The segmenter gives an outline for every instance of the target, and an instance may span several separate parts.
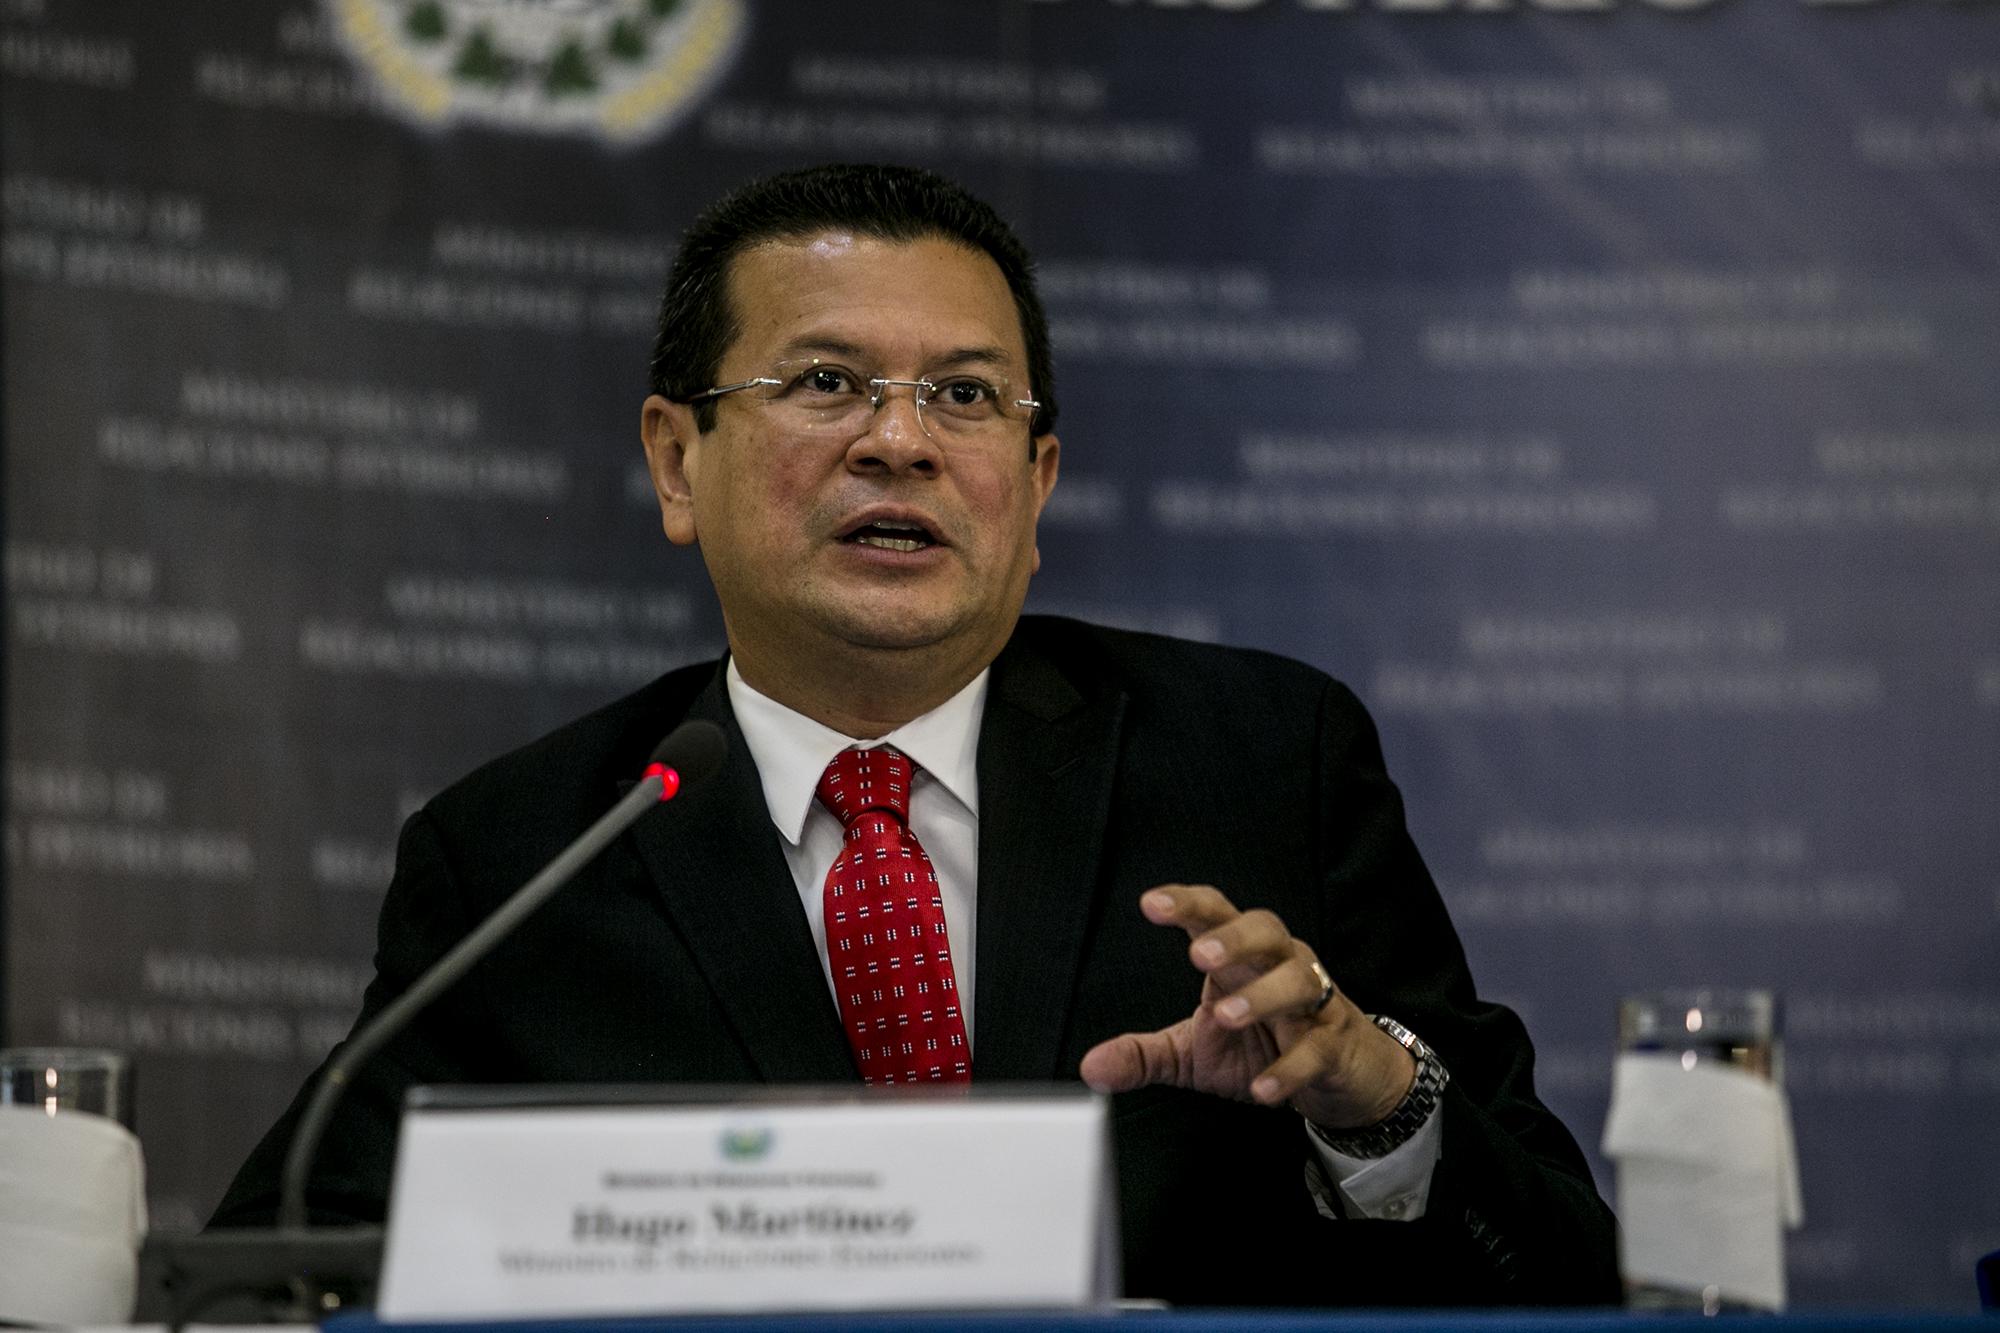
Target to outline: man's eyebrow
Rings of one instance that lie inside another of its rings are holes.
[[[988,363],[1004,366],[1011,365],[1012,358],[1006,348],[990,345],[957,349],[933,361],[930,366],[939,368],[965,365],[975,363]]]
[[[874,359],[871,354],[858,345],[836,336],[816,333],[807,333],[791,340],[778,348],[780,360],[810,356],[831,357],[857,363]],[[1006,348],[996,345],[977,345],[954,349],[940,356],[928,359],[922,369],[922,373],[974,364],[988,364],[1004,367],[1012,366],[1012,357]]]
[[[781,360],[810,355],[828,356],[854,360],[863,359],[867,354],[857,345],[829,335],[811,333],[792,339],[779,349]]]

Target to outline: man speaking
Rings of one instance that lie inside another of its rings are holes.
[[[899,167],[829,166],[757,181],[714,205],[688,230],[667,283],[641,432],[668,539],[699,547],[724,614],[726,660],[682,670],[475,772],[415,813],[403,830],[363,1018],[376,1012],[613,802],[659,737],[688,718],[715,721],[731,741],[723,770],[639,823],[363,1070],[327,1135],[308,1194],[315,1217],[376,1220],[383,1211],[403,1090],[416,1083],[849,1083],[1077,1081],[1111,1093],[1126,1293],[1181,1302],[1320,1305],[1615,1301],[1614,1227],[1571,1137],[1533,1095],[1528,1038],[1513,1014],[1479,1000],[1439,897],[1406,833],[1370,722],[1344,686],[1283,658],[1020,615],[1061,456],[1048,334],[1026,251],[992,209],[936,175]],[[218,1224],[269,1218],[295,1107],[251,1156],[217,1214]]]

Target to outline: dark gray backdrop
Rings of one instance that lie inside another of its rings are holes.
[[[1288,652],[1345,677],[1369,703],[1485,990],[1523,1010],[1542,1051],[1541,1086],[1586,1141],[1601,1130],[1615,997],[1662,984],[1766,984],[1783,992],[1809,1221],[1790,1249],[1796,1301],[1968,1306],[1972,1256],[2000,1244],[2000,321],[2000,12],[1984,2],[1251,0],[831,5],[800,0],[3,1],[8,1040],[107,1043],[137,1051],[156,1223],[195,1226],[250,1142],[353,1015],[398,819],[455,774],[669,667],[719,650],[720,623],[695,557],[663,543],[635,443],[652,300],[674,236],[699,205],[747,175],[828,158],[911,160],[955,174],[1002,205],[1041,256],[1057,346],[1066,451],[1031,607]]]

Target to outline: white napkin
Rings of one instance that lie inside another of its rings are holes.
[[[70,1325],[128,1323],[133,1310],[137,1277],[137,1252],[146,1230],[142,1155],[138,1139],[117,1122],[98,1115],[64,1110],[52,1116],[35,1107],[0,1106],[0,1319],[23,1323]]]
[[[1699,1293],[1713,1286],[1722,1299],[1777,1311],[1786,1304],[1782,1231],[1802,1224],[1803,1210],[1788,1100],[1781,1087],[1756,1075],[1708,1060],[1684,1066],[1680,1054],[1641,1053],[1618,1056],[1602,1150],[1616,1161],[1623,1270],[1627,1280]]]

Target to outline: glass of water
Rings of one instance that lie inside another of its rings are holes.
[[[102,1049],[55,1047],[28,1047],[0,1050],[0,1104],[39,1108],[51,1115],[67,1112],[88,1112],[115,1120],[129,1130],[135,1129],[132,1063],[123,1053]]]
[[[1685,1071],[1706,1063],[1724,1065],[1773,1083],[1783,1084],[1779,1004],[1773,993],[1765,990],[1679,989],[1623,997],[1618,1006],[1618,1049],[1621,1054],[1651,1054],[1676,1058]],[[1685,1290],[1627,1278],[1627,1303],[1630,1308],[1655,1311],[1698,1311],[1708,1315],[1751,1308],[1725,1298],[1715,1285]]]
[[[1702,1061],[1720,1062],[1773,1082],[1781,1082],[1778,1003],[1772,992],[1763,990],[1690,989],[1661,991],[1622,998],[1618,1013],[1618,1047],[1621,1053],[1662,1053],[1678,1055],[1687,1069]]]

